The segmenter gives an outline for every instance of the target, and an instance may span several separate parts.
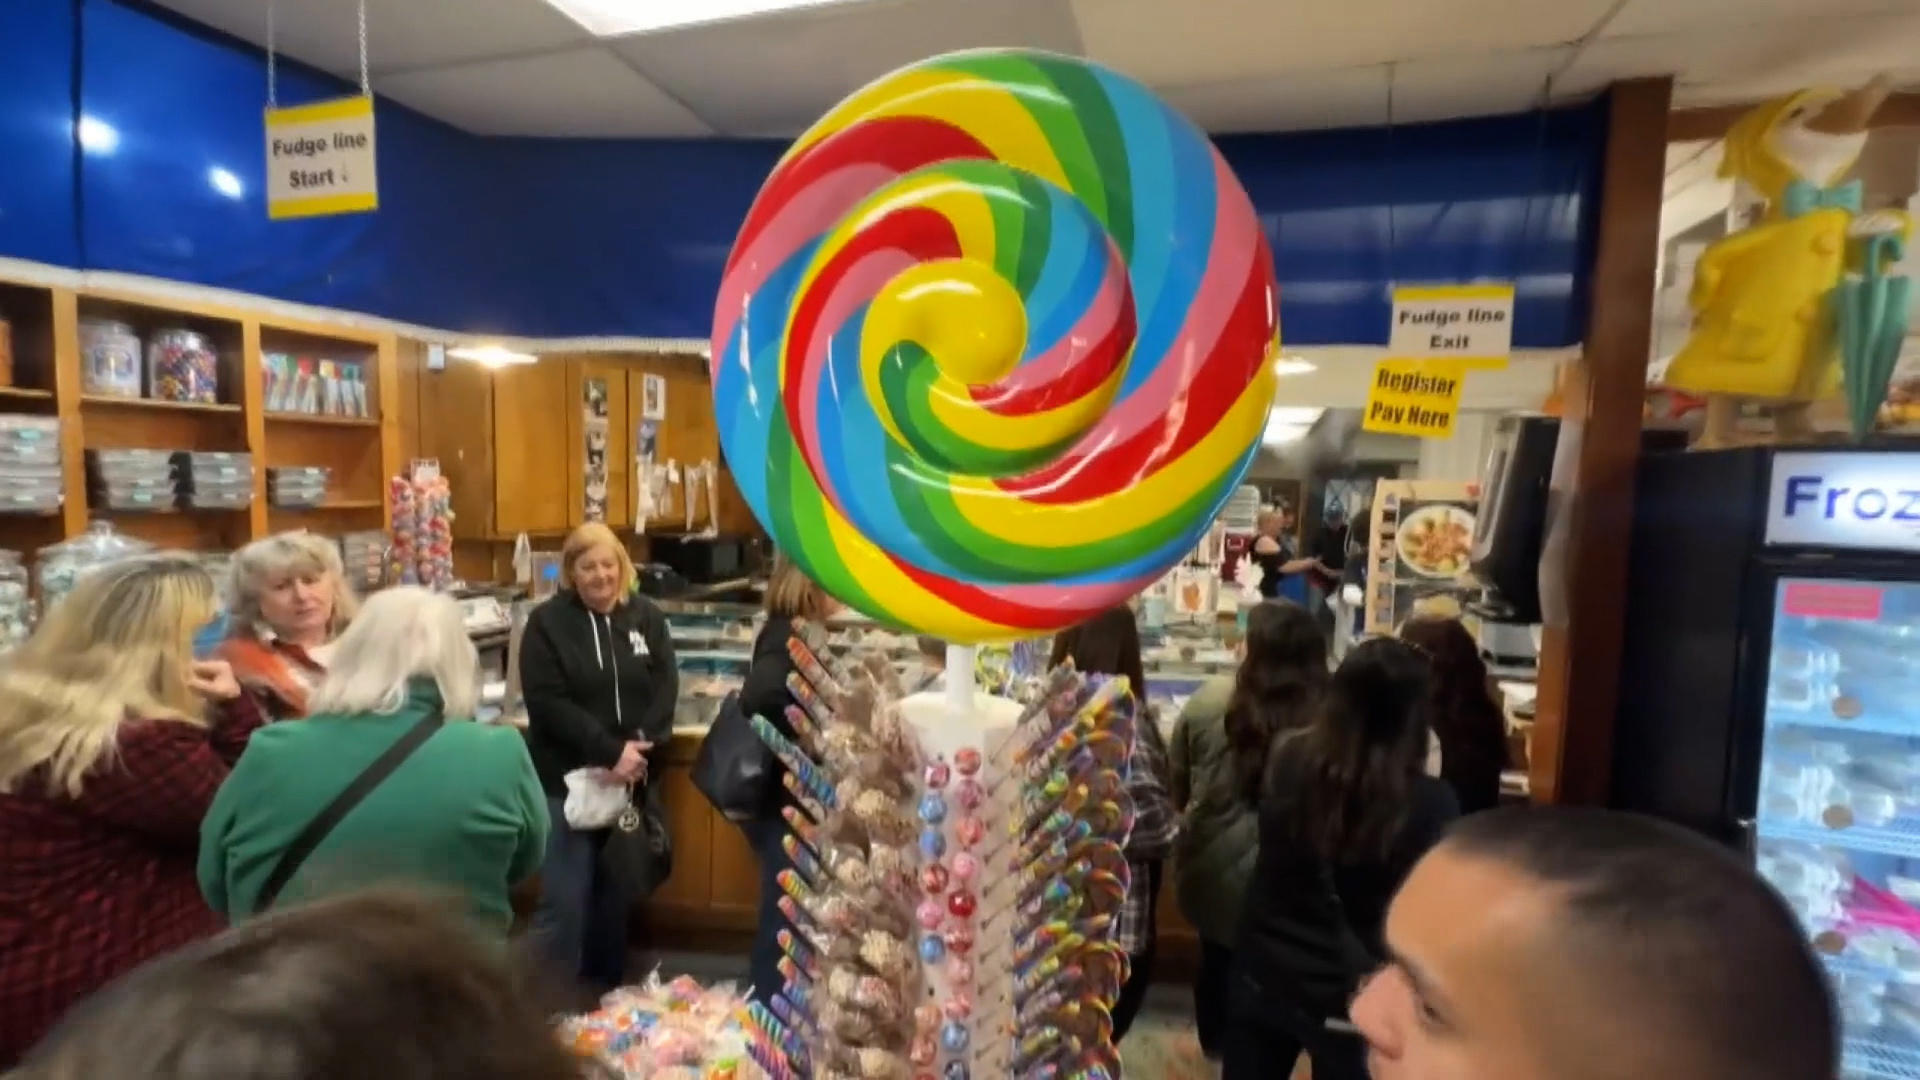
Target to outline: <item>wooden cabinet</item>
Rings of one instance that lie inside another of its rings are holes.
[[[61,506],[0,514],[0,547],[25,553],[83,532],[91,519],[109,519],[117,530],[161,547],[200,551],[231,550],[270,533],[302,527],[330,535],[387,528],[387,478],[401,471],[397,338],[390,333],[284,316],[247,307],[109,289],[56,287],[0,280],[0,325],[8,326],[15,361],[11,380],[0,380],[0,413],[56,418],[60,423]],[[251,502],[240,506],[192,507],[165,498],[134,510],[101,508],[86,479],[86,450],[235,451],[251,455],[254,472]],[[120,323],[146,344],[163,331],[195,332],[215,356],[214,400],[183,402],[89,392],[81,326],[100,322]],[[366,397],[366,416],[296,411],[300,404],[268,399],[265,371],[271,363],[277,379],[295,372],[303,383],[333,369],[357,375]],[[267,468],[318,465],[330,473],[324,503],[297,509],[268,506]]]
[[[590,494],[606,501],[602,521],[619,531],[632,527],[633,431],[638,412],[629,405],[629,384],[641,381],[628,362],[598,358],[567,358],[568,385],[568,450],[575,463],[569,474],[569,525],[585,524],[590,484],[597,489]],[[605,457],[604,474],[589,477],[587,458],[596,450]],[[604,410],[604,424],[590,422],[590,413]]]
[[[723,462],[704,359],[690,355],[598,353],[545,355],[536,363],[495,369],[453,358],[443,371],[416,370],[407,392],[417,401],[420,454],[438,459],[453,488],[455,539],[496,545],[524,532],[537,540],[560,536],[587,521],[589,441],[604,440],[605,522],[616,531],[671,535],[714,528],[724,536],[748,536],[759,530]],[[677,465],[682,472],[709,461],[718,468],[712,507],[702,492],[689,527],[683,485],[676,485],[666,508],[643,522],[634,520],[641,500],[636,455],[643,426],[651,425],[655,463]],[[661,419],[647,421],[649,392],[657,394]],[[603,410],[604,429],[589,417]]]

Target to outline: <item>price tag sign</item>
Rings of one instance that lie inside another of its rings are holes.
[[[268,109],[265,115],[268,213],[271,219],[279,220],[373,211],[378,206],[373,98],[359,95],[284,109]]]
[[[1362,418],[1362,430],[1431,439],[1450,438],[1459,407],[1465,374],[1462,364],[1450,361],[1389,359],[1378,362],[1375,368]]]
[[[1389,355],[1403,358],[1458,361],[1467,369],[1504,369],[1511,354],[1514,292],[1512,284],[1404,287],[1394,289]]]

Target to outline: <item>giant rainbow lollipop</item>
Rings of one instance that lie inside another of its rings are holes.
[[[988,50],[947,55],[894,72],[853,95],[807,132],[780,161],[750,210],[723,275],[716,305],[712,370],[721,444],[745,499],[781,549],[832,595],[880,621],[966,643],[1026,638],[1076,624],[1140,591],[1191,551],[1245,471],[1259,443],[1274,390],[1278,295],[1269,251],[1245,192],[1204,135],[1134,81],[1086,61],[1031,50]]]

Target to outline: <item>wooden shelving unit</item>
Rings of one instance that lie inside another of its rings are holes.
[[[305,528],[331,533],[387,528],[386,478],[400,471],[400,424],[391,403],[398,401],[398,340],[389,333],[290,319],[238,307],[182,302],[121,292],[57,288],[0,280],[0,314],[12,327],[15,386],[0,387],[0,414],[53,415],[61,420],[64,505],[60,512],[0,515],[0,548],[18,550],[30,561],[38,548],[82,533],[92,518],[108,519],[117,530],[161,546],[194,550],[229,550],[282,529]],[[138,512],[89,508],[83,452],[91,447],[250,452],[256,469],[252,505],[243,509],[167,509]],[[220,358],[218,403],[190,404],[84,393],[79,322],[98,318],[127,323],[146,341],[159,328],[187,328],[207,336]],[[263,357],[274,352],[361,363],[371,416],[356,418],[265,411]],[[267,467],[325,466],[332,471],[328,503],[312,509],[282,509],[267,505]]]

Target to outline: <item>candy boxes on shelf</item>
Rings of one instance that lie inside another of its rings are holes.
[[[86,574],[101,567],[154,550],[152,545],[116,532],[107,521],[93,521],[81,536],[41,548],[35,554],[35,572],[42,611],[49,610],[72,589],[76,582]]]
[[[88,484],[89,505],[95,508],[116,511],[162,511],[174,507],[176,491],[173,477],[172,454],[166,450],[134,449],[86,450],[85,456]]]
[[[604,997],[599,1009],[561,1022],[562,1039],[584,1058],[597,1062],[604,1075],[627,1080],[765,1080],[762,1071],[750,1060],[739,1016],[743,1002],[730,985],[707,989],[685,975],[664,983],[656,973],[640,986],[619,989]]]
[[[60,422],[57,418],[22,415],[0,415],[0,514],[46,514],[59,510],[63,503],[63,488],[60,441]]]
[[[317,466],[298,466],[294,467],[269,467],[267,471],[269,502],[273,506],[287,508],[299,508],[319,506],[325,501],[331,469]]]
[[[181,451],[171,454],[171,463],[178,488],[181,505],[198,509],[237,509],[249,506],[252,499],[254,472],[251,455],[245,453]]]
[[[363,418],[371,415],[363,362],[300,357],[277,353],[265,353],[262,359],[266,409],[271,412]]]

